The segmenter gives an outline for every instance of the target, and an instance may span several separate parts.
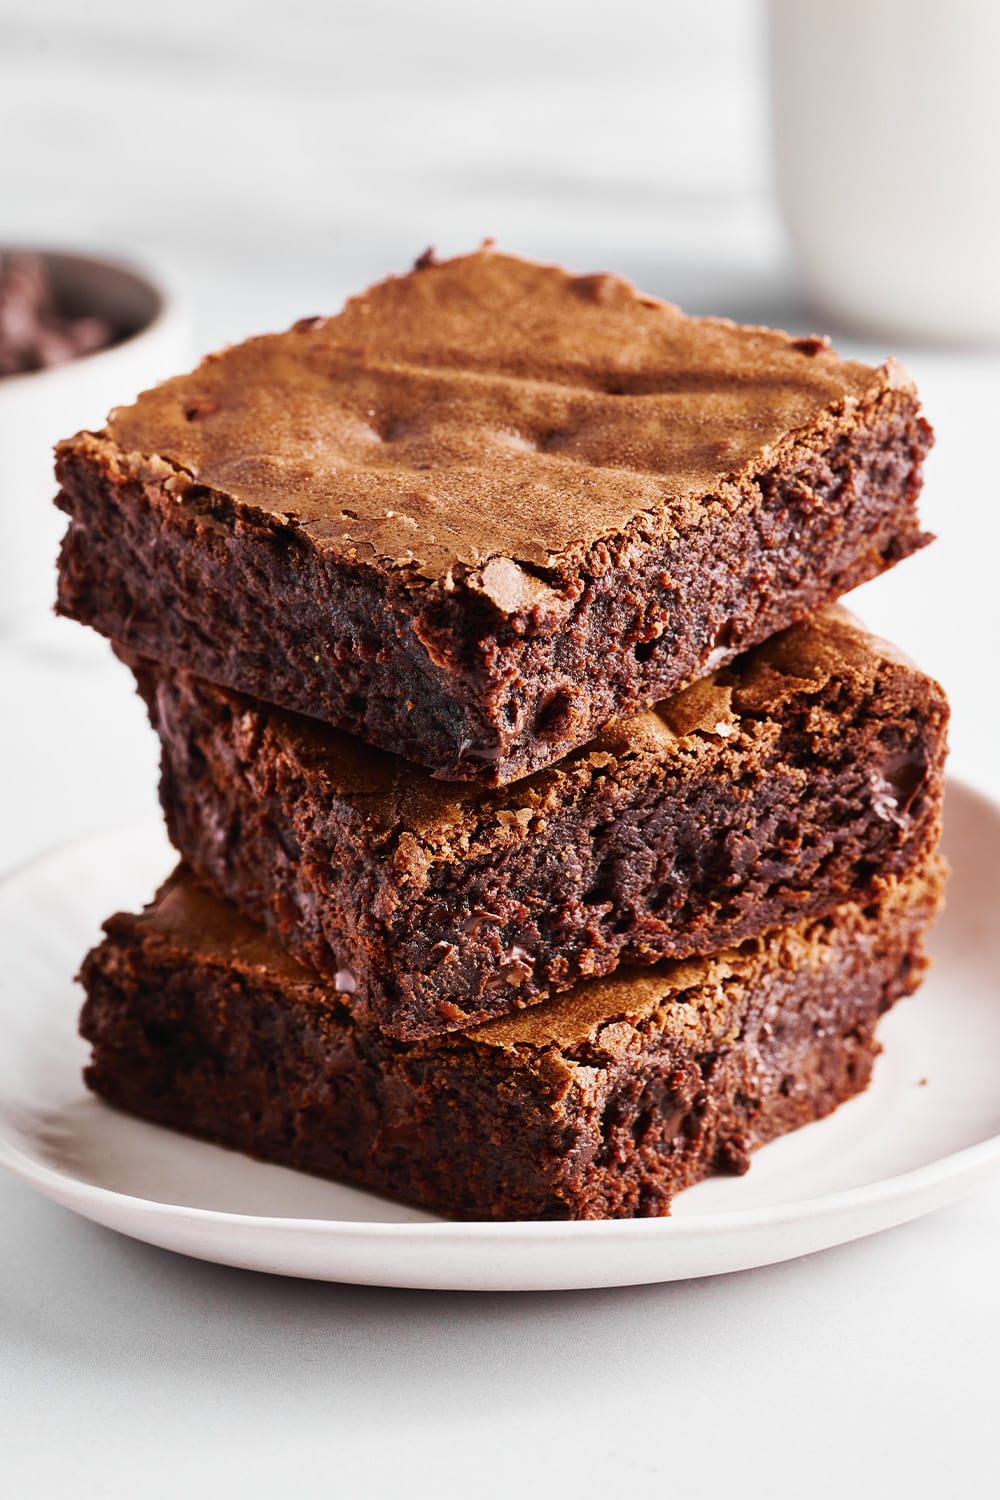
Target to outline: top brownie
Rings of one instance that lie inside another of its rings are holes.
[[[298,710],[421,763],[441,777],[501,785],[568,753],[608,722],[650,705],[922,546],[914,506],[930,435],[911,384],[892,361],[877,369],[838,358],[823,341],[687,316],[610,275],[578,276],[484,250],[443,264],[424,256],[412,273],[380,283],[329,319],[306,319],[284,334],[248,340],[113,412],[103,434],[81,433],[58,448],[59,503],[72,518],[60,559],[59,609],[140,651],[278,705]]]

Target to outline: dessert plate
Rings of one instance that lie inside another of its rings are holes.
[[[681,1194],[670,1219],[585,1223],[449,1223],[375,1197],[185,1138],[117,1113],[86,1093],[79,1074],[87,1053],[74,1028],[81,997],[71,978],[104,917],[116,908],[140,906],[172,865],[172,855],[157,823],[116,832],[47,855],[0,884],[0,940],[4,957],[0,995],[0,1163],[50,1198],[99,1223],[165,1248],[233,1266],[310,1278],[400,1287],[472,1290],[540,1290],[619,1286],[708,1275],[776,1263],[893,1226],[957,1199],[1000,1164],[1000,1000],[995,977],[1000,970],[1000,807],[957,783],[947,794],[945,850],[953,865],[948,908],[932,939],[935,968],[917,997],[901,1003],[882,1025],[883,1050],[869,1091],[830,1116],[757,1152],[746,1177],[713,1179]]]

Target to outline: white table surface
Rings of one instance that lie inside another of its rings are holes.
[[[0,1176],[0,1492],[18,1498],[293,1494],[303,1483],[340,1495],[595,1495],[802,1496],[996,1494],[995,1424],[1000,1332],[1000,1183],[919,1223],[788,1265],[714,1280],[613,1292],[494,1297],[409,1293],[295,1283],[193,1263],[96,1229]],[[800,304],[770,192],[758,10],[752,4],[527,4],[286,4],[278,18],[249,5],[175,3],[154,13],[131,3],[0,5],[0,238],[106,246],[154,257],[184,290],[201,349],[323,309],[433,243],[451,253],[496,233],[504,246],[589,269],[614,268],[687,307],[808,330],[823,320]],[[995,458],[1000,358],[915,348],[898,350],[920,384],[939,442],[927,469],[924,513],[938,543],[853,597],[859,613],[944,681],[954,704],[953,771],[1000,797],[997,691],[1000,489]],[[0,642],[0,865],[8,869],[58,843],[146,815],[155,804],[155,747],[124,673],[96,637],[40,616]],[[888,350],[837,335],[841,351],[879,357]]]

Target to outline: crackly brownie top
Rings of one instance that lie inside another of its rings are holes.
[[[619,1057],[633,1047],[636,1027],[651,1026],[671,1033],[693,1048],[710,1035],[713,1047],[738,1040],[724,1031],[731,1013],[728,985],[757,984],[764,973],[824,964],[843,933],[869,932],[863,940],[870,951],[880,922],[902,921],[911,909],[929,921],[940,902],[945,876],[944,862],[933,854],[919,871],[886,889],[875,914],[848,904],[830,918],[805,921],[708,957],[662,962],[653,968],[619,971],[607,977],[582,982],[565,994],[482,1024],[465,1033],[442,1036],[425,1043],[395,1043],[401,1047],[462,1047],[471,1042],[490,1051],[526,1056],[555,1050],[569,1064]],[[156,958],[158,949],[170,963],[179,959],[247,976],[253,983],[278,983],[292,1002],[344,1013],[351,1003],[237,912],[204,889],[180,865],[141,915],[118,914],[105,925],[111,938],[138,939]]]
[[[712,761],[721,742],[737,753],[751,753],[764,724],[780,722],[784,704],[795,697],[820,695],[832,678],[867,695],[890,662],[906,675],[906,695],[913,705],[945,712],[942,690],[887,642],[869,633],[845,608],[832,605],[812,619],[789,628],[648,711],[609,726],[585,746],[508,788],[485,790],[469,783],[448,784],[394,755],[363,745],[351,736],[294,713],[263,705],[209,683],[192,683],[197,694],[219,704],[239,754],[249,762],[271,752],[292,756],[322,787],[325,800],[341,799],[363,818],[370,846],[392,845],[394,878],[420,880],[426,860],[462,858],[502,829],[511,841],[535,835],[538,821],[572,801],[598,776],[620,780],[645,779],[651,765]],[[118,646],[119,654],[142,674],[184,676],[184,672],[144,661]]]
[[[802,430],[851,419],[858,405],[908,381],[893,361],[877,369],[838,358],[821,339],[794,339],[780,332],[687,316],[611,274],[579,276],[484,249],[440,264],[425,256],[407,276],[391,277],[354,299],[336,317],[306,319],[284,334],[259,337],[207,358],[194,373],[170,380],[111,414],[103,449],[107,462],[158,458],[157,477],[174,481],[179,502],[188,480],[300,529],[320,549],[447,582],[453,571],[482,570],[479,586],[505,612],[532,605],[546,588],[532,573],[651,516],[653,528],[669,532],[696,521],[701,498],[771,466]],[[103,439],[76,439],[101,449]]]

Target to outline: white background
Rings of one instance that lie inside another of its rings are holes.
[[[773,1496],[996,1494],[999,1183],[962,1206],[865,1242],[770,1270],[677,1286],[531,1297],[434,1295],[297,1284],[195,1264],[121,1239],[72,1217],[7,1179],[0,1182],[0,1492],[14,1496],[292,1495],[302,1485],[340,1495],[648,1494]],[[0,238],[131,252],[161,264],[192,312],[197,351],[339,305],[343,296],[390,270],[403,270],[428,243],[449,254],[496,234],[502,247],[588,269],[614,269],[688,308],[809,331],[829,325],[800,301],[770,185],[762,15],[753,3],[525,3],[253,3],[0,0]],[[924,513],[938,543],[854,597],[858,611],[944,681],[954,702],[953,770],[1000,796],[996,662],[1000,492],[996,454],[1000,368],[997,356],[895,346],[920,384],[939,444],[928,465]],[[56,843],[146,815],[155,804],[155,749],[124,675],[101,644],[73,626],[30,620],[1,642],[0,865],[7,868]],[[841,351],[879,358],[890,350],[833,329]]]

